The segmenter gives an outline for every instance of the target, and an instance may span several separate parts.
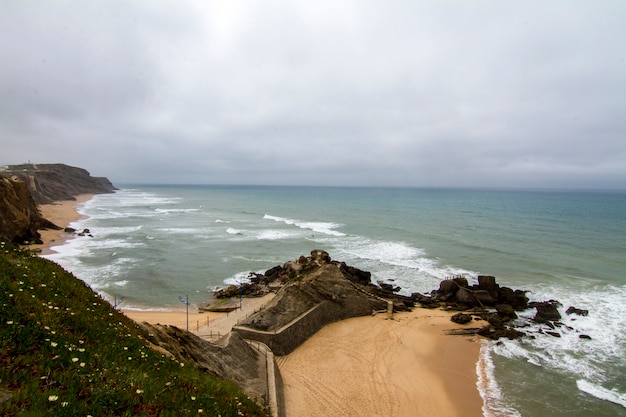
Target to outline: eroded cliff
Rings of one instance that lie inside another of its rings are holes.
[[[55,228],[57,227],[42,217],[26,185],[23,181],[15,180],[0,176],[0,239],[3,241],[8,241],[21,244],[26,243],[41,243],[38,230],[42,228]]]
[[[24,181],[36,204],[48,204],[55,201],[74,200],[76,195],[85,194],[101,194],[114,192],[116,188],[106,177],[92,177],[88,171],[82,168],[74,167],[63,164],[24,164],[10,166],[1,173],[7,177]]]

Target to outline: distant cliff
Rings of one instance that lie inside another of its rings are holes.
[[[38,229],[59,228],[42,217],[37,206],[63,200],[75,200],[74,196],[82,194],[98,194],[114,192],[115,188],[107,178],[92,177],[86,170],[61,164],[53,164],[35,165],[29,164],[5,167],[0,173],[0,239],[20,244],[25,243],[41,243]]]
[[[85,194],[101,194],[114,192],[116,189],[106,177],[92,177],[87,170],[62,164],[24,164],[9,166],[0,173],[6,177],[23,181],[26,185],[36,204],[48,204],[55,201],[74,200],[76,195]]]

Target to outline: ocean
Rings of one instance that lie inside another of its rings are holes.
[[[123,298],[123,307],[137,309],[184,309],[178,298],[188,296],[192,306],[204,302],[213,288],[246,281],[249,272],[261,272],[318,248],[328,251],[332,258],[373,273],[373,281],[391,282],[402,287],[402,293],[431,292],[443,278],[463,274],[473,283],[479,274],[495,275],[499,284],[528,291],[531,301],[560,300],[564,326],[555,330],[561,337],[534,333],[534,337],[514,341],[484,342],[477,368],[478,386],[485,403],[484,416],[626,416],[626,192],[523,191],[384,188],[280,187],[246,186],[127,186],[112,194],[97,195],[77,208],[84,217],[71,225],[76,229],[89,229],[91,236],[72,238],[47,257],[71,271],[112,302]],[[589,310],[588,317],[564,314],[568,306]],[[540,326],[530,326],[526,331],[533,332]],[[579,337],[581,333],[591,337],[590,341]]]

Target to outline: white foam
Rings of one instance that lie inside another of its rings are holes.
[[[615,390],[610,390],[599,385],[595,384],[583,379],[575,381],[579,390],[584,392],[597,398],[602,400],[611,402],[620,405],[626,409],[626,394],[618,392]]]
[[[494,375],[495,367],[492,360],[489,342],[482,340],[481,345],[479,359],[476,365],[477,380],[476,385],[481,397],[483,401],[482,412],[485,417],[498,417],[502,416],[511,417],[521,417],[520,413],[508,405],[496,380]]]
[[[237,285],[243,284],[250,283],[249,274],[249,272],[240,272],[230,277],[225,279],[224,282],[227,286],[230,285],[234,285],[239,286]]]
[[[233,235],[243,235],[243,231],[238,229],[232,228],[227,228],[226,231],[226,233]]]
[[[294,237],[294,234],[287,231],[270,229],[262,230],[256,233],[256,238],[260,240],[279,240],[287,238]]]
[[[174,208],[170,209],[166,209],[156,208],[154,211],[158,213],[164,214],[177,213],[194,213],[200,211],[197,209],[191,209],[193,208],[186,209]]]
[[[347,236],[343,233],[335,230],[334,229],[344,226],[341,224],[330,222],[318,222],[304,221],[286,218],[265,214],[263,218],[269,220],[273,220],[277,222],[281,222],[288,225],[293,225],[302,229],[310,230],[316,233],[320,233],[328,235],[340,237]]]

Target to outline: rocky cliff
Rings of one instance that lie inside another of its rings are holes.
[[[38,230],[42,228],[58,228],[42,217],[26,185],[23,181],[8,179],[10,178],[0,177],[0,240],[5,241],[9,241],[20,244],[25,243],[41,243]]]
[[[103,177],[92,177],[87,170],[62,164],[24,164],[10,166],[0,173],[6,177],[23,181],[26,185],[36,204],[48,204],[55,201],[74,200],[76,195],[83,194],[96,194],[111,193],[116,189],[108,179]]]
[[[0,172],[0,239],[20,244],[27,243],[41,243],[39,229],[59,228],[42,217],[36,205],[65,200],[74,200],[76,195],[83,194],[97,194],[113,192],[115,188],[107,178],[92,177],[86,170],[61,164],[46,164],[40,165],[26,164],[6,167]]]

